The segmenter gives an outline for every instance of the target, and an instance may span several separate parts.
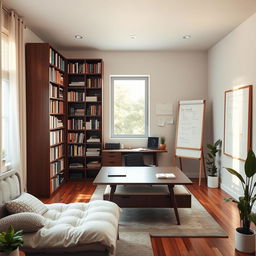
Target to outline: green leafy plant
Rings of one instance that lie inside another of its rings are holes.
[[[165,137],[163,136],[161,137],[160,138],[160,144],[165,144]]]
[[[237,204],[238,209],[240,214],[240,218],[242,225],[242,229],[239,229],[240,233],[247,234],[252,234],[252,231],[250,231],[250,226],[252,221],[256,226],[256,213],[252,213],[252,208],[256,200],[256,195],[254,192],[254,190],[256,186],[256,182],[253,182],[254,175],[256,174],[256,160],[254,152],[251,149],[248,153],[247,158],[245,162],[244,168],[245,172],[245,181],[241,174],[236,171],[233,169],[229,168],[225,168],[228,172],[237,177],[241,182],[244,194],[244,195],[240,197],[236,200],[232,198],[225,198],[226,203],[227,202],[231,201]]]
[[[206,160],[207,170],[209,174],[209,176],[216,176],[217,172],[217,168],[215,163],[215,159],[217,154],[220,150],[221,146],[221,140],[217,140],[214,144],[207,144],[207,148],[209,149],[209,153],[208,151],[207,156],[208,156]]]
[[[6,232],[1,232],[0,235],[0,250],[8,255],[13,251],[18,248],[18,247],[23,245],[23,236],[22,238],[23,231],[19,231],[15,232],[15,231],[11,225],[7,230]]]

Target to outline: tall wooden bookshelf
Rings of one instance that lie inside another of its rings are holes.
[[[26,45],[26,79],[27,125],[27,182],[28,192],[39,197],[48,197],[64,182],[65,162],[65,106],[66,102],[65,77],[65,58],[61,55],[48,44],[44,43],[30,43]]]
[[[101,152],[102,148],[102,73],[103,65],[101,59],[68,59],[67,69],[68,73],[67,86],[67,153],[68,179],[80,179],[84,178],[95,177],[101,167],[101,160],[102,156]]]
[[[103,61],[100,59],[66,59],[47,43],[28,43],[26,46],[26,78],[27,86],[26,90],[27,98],[27,176],[28,192],[40,197],[48,197],[62,185],[64,181],[71,179],[78,179],[80,180],[96,176],[101,167],[102,149],[102,89]]]

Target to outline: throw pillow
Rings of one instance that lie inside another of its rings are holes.
[[[32,195],[27,193],[23,193],[17,198],[13,200],[6,203],[6,207],[10,214],[12,214],[24,212],[32,212],[40,214],[44,214],[48,209],[41,201]]]
[[[0,232],[4,232],[11,226],[13,227],[15,231],[22,230],[23,230],[24,233],[29,232],[35,232],[37,231],[45,225],[45,218],[38,214],[29,212],[25,212],[27,213],[21,213],[10,215],[1,219],[0,220]]]

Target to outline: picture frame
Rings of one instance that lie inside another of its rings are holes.
[[[158,149],[159,143],[159,137],[148,137],[148,139],[147,148],[152,149]]]
[[[224,104],[224,155],[243,161],[245,161],[249,150],[251,148],[252,128],[252,85],[248,85],[244,86],[238,87],[237,88],[225,91]]]

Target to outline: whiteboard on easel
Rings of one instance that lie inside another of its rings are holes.
[[[178,118],[177,123],[176,146],[176,156],[179,157],[192,158],[199,159],[201,158],[203,130],[204,117],[205,109],[205,100],[192,100],[190,101],[180,101],[179,103]]]

